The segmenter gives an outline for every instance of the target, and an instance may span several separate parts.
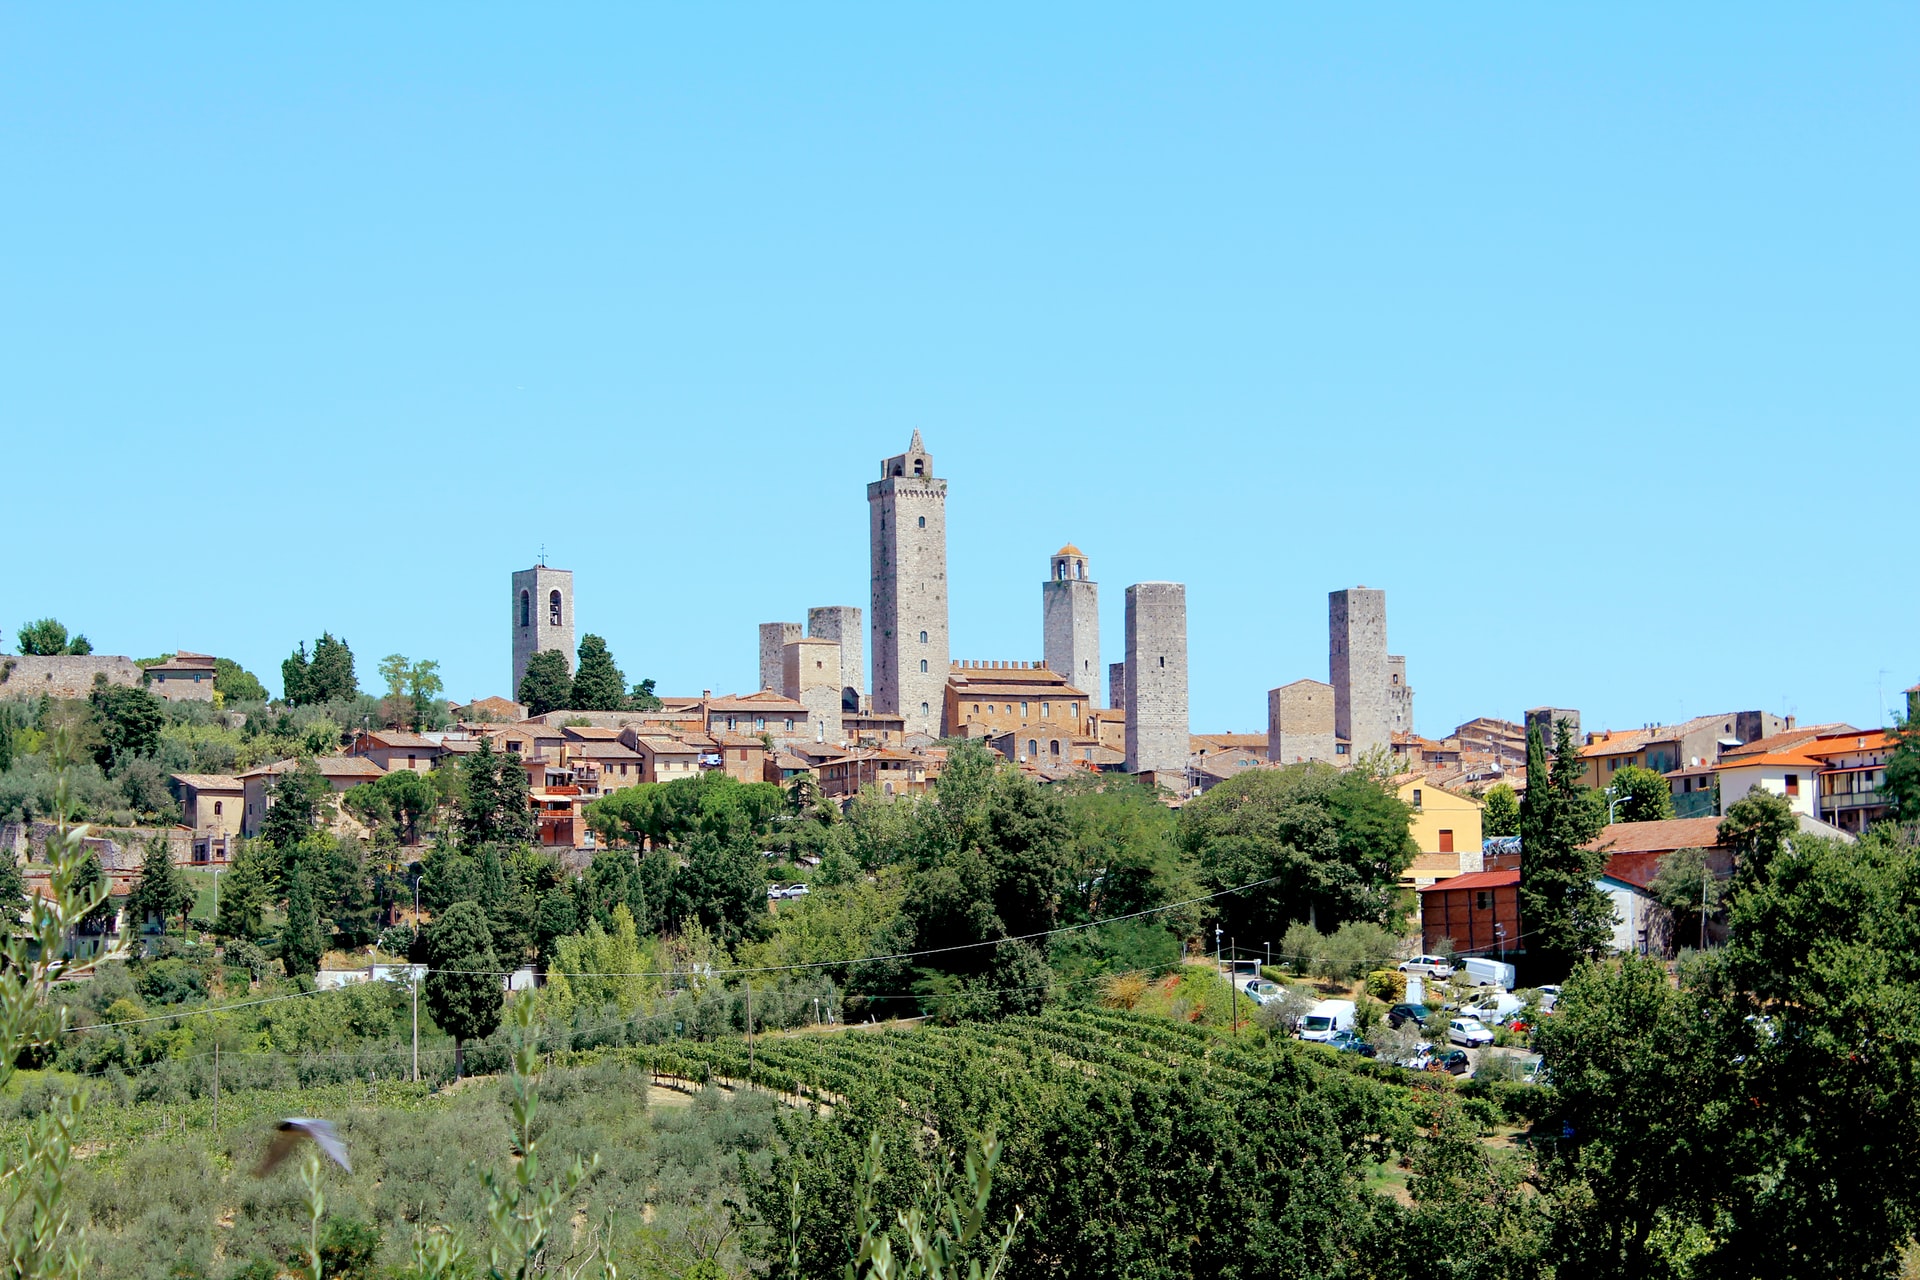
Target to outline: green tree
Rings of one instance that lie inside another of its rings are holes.
[[[269,891],[261,852],[248,843],[234,859],[218,888],[218,909],[213,931],[219,938],[249,940],[258,937],[263,928],[263,914]]]
[[[502,1013],[502,985],[500,967],[485,914],[477,902],[456,902],[426,932],[425,939],[429,972],[423,988],[428,1008],[436,1024],[455,1038],[455,1077],[463,1072],[463,1052],[466,1041],[491,1035],[499,1026]]]
[[[661,709],[663,703],[656,693],[656,681],[650,677],[634,683],[627,702],[632,709],[644,711]]]
[[[526,708],[529,716],[540,716],[555,710],[567,709],[571,700],[573,683],[565,653],[557,649],[538,652],[530,657],[516,697]]]
[[[1605,867],[1606,853],[1587,847],[1604,827],[1605,813],[1598,794],[1584,785],[1585,770],[1568,721],[1557,721],[1551,764],[1538,726],[1530,730],[1528,746],[1528,785],[1521,807],[1521,872],[1518,892],[1521,922],[1529,963],[1547,976],[1562,977],[1579,958],[1597,955],[1608,945],[1614,923],[1610,900],[1596,885]]]
[[[70,635],[64,625],[52,618],[45,618],[22,625],[17,634],[20,654],[42,656],[85,655],[92,653],[92,647],[84,635]]]
[[[578,667],[573,677],[568,705],[569,709],[604,711],[622,710],[626,705],[625,681],[602,637],[587,633],[578,646]]]
[[[310,761],[302,760],[279,775],[270,788],[267,798],[268,807],[259,827],[259,840],[284,854],[312,835],[331,810],[334,793],[331,786]]]
[[[310,976],[316,972],[325,949],[322,930],[312,891],[309,886],[309,873],[305,867],[297,865],[288,874],[287,918],[281,942],[281,961],[288,977]]]
[[[1713,873],[1704,850],[1684,847],[1660,858],[1648,888],[1651,896],[1670,913],[1675,925],[1675,939],[1683,945],[1704,937],[1704,921],[1717,915],[1728,885]]]
[[[161,731],[165,724],[165,712],[161,701],[144,688],[109,684],[99,679],[90,692],[89,703],[94,742],[93,753],[97,764],[105,771],[110,771],[127,760],[154,755],[159,748]]]
[[[354,788],[342,795],[341,802],[348,811],[372,828],[389,827],[405,844],[415,844],[419,841],[421,821],[435,813],[441,801],[441,791],[433,776],[408,769],[396,769],[369,783]]]
[[[407,689],[411,713],[411,726],[416,733],[425,729],[433,719],[435,703],[445,688],[439,673],[437,660],[422,659],[412,664],[408,672]]]
[[[174,863],[169,846],[164,837],[157,836],[147,841],[141,873],[129,897],[127,904],[129,919],[137,924],[151,917],[160,920],[163,928],[170,917],[180,915],[184,929],[196,895],[185,875]]]
[[[281,669],[284,701],[291,706],[305,705],[308,700],[307,685],[311,663],[303,640],[297,647],[295,652],[282,662]]]
[[[1735,870],[1732,892],[1738,897],[1766,880],[1774,863],[1788,848],[1798,828],[1798,820],[1786,798],[1756,786],[1743,797],[1729,806],[1718,830],[1720,843],[1734,851]]]
[[[395,653],[388,655],[379,662],[377,669],[380,676],[386,685],[386,695],[382,702],[381,717],[388,726],[398,727],[406,722],[408,710],[406,693],[408,673],[411,663],[404,654]]]
[[[1217,900],[1216,908],[1224,926],[1242,939],[1278,939],[1292,921],[1307,919],[1327,928],[1347,920],[1385,921],[1390,916],[1400,876],[1417,850],[1410,833],[1412,811],[1386,782],[1361,771],[1338,772],[1326,764],[1308,763],[1246,773],[1219,785],[1181,810],[1180,839],[1197,864],[1202,885],[1213,892],[1255,883],[1258,887]]]
[[[228,703],[241,702],[265,702],[268,698],[267,691],[259,679],[236,662],[226,658],[215,658],[214,690]]]
[[[17,726],[13,707],[0,705],[0,774],[10,771],[15,760]]]
[[[1909,693],[1908,698],[1908,715],[1897,722],[1889,732],[1894,741],[1894,749],[1887,760],[1880,789],[1887,805],[1887,820],[1903,824],[1920,824],[1920,693]]]
[[[494,752],[490,739],[482,738],[479,750],[465,757],[460,765],[464,796],[460,819],[461,842],[469,850],[495,844],[521,844],[533,840],[536,822],[530,805],[528,779],[518,759]]]
[[[1653,770],[1634,765],[1628,765],[1616,771],[1609,782],[1613,803],[1612,813],[1615,821],[1629,823],[1669,819],[1674,816],[1671,787],[1663,775]]]
[[[309,660],[304,643],[282,665],[284,699],[291,705],[310,705],[350,699],[358,694],[353,655],[346,642],[323,631]]]
[[[1520,832],[1520,805],[1513,788],[1503,781],[1491,787],[1485,795],[1482,819],[1483,836],[1490,838],[1515,836]]]

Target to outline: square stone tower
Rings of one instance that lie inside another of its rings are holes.
[[[933,464],[916,429],[907,452],[883,461],[881,479],[866,486],[870,510],[872,607],[873,708],[877,713],[901,715],[907,732],[940,735],[949,655],[945,528],[946,481],[933,476]]]
[[[1270,762],[1289,764],[1311,761],[1336,762],[1333,686],[1310,679],[1302,679],[1269,691],[1268,699],[1268,737],[1267,756]]]
[[[836,641],[818,637],[792,639],[783,648],[783,673],[781,693],[807,708],[807,737],[820,742],[839,743],[843,738],[841,652]]]
[[[1069,684],[1091,695],[1097,694],[1102,672],[1099,656],[1099,628],[1097,586],[1088,573],[1086,556],[1070,543],[1052,556],[1050,577],[1043,585],[1043,638],[1045,666],[1066,678]]]
[[[808,611],[807,632],[809,636],[834,640],[839,644],[841,669],[842,709],[856,713],[861,710],[866,691],[864,661],[863,611],[855,606],[812,607]]]
[[[1572,739],[1577,744],[1581,742],[1581,719],[1579,710],[1544,706],[1528,709],[1524,714],[1524,728],[1530,734],[1536,727],[1540,729],[1544,746],[1549,754],[1549,763],[1556,738],[1557,723],[1562,720],[1568,721]]]
[[[1126,709],[1126,663],[1122,661],[1108,664],[1108,686],[1109,708],[1124,713]]]
[[[1335,734],[1349,743],[1350,761],[1376,748],[1390,747],[1393,712],[1386,635],[1385,592],[1359,587],[1329,593],[1329,665],[1334,697]]]
[[[574,661],[573,579],[571,571],[550,568],[543,565],[512,573],[512,683],[506,695],[515,700],[530,658],[537,652],[557,650],[564,654],[570,672]]]
[[[1413,713],[1413,691],[1407,681],[1406,670],[1406,659],[1404,655],[1388,655],[1389,686],[1388,690],[1391,713],[1391,732],[1414,732]]]
[[[804,636],[799,623],[771,622],[759,624],[759,683],[756,690],[780,691],[783,687],[783,654],[785,645]]]
[[[1186,590],[1183,584],[1151,581],[1126,588],[1126,698],[1125,767],[1130,773],[1154,772],[1167,782],[1183,776],[1190,752],[1188,701]]]

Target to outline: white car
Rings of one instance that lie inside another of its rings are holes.
[[[1400,963],[1397,967],[1401,972],[1424,974],[1443,980],[1451,977],[1455,970],[1454,965],[1442,956],[1421,955]]]
[[[810,895],[810,886],[803,882],[796,882],[787,888],[785,896],[790,899],[794,899]]]
[[[1243,989],[1245,995],[1257,1006],[1281,999],[1285,993],[1279,985],[1269,980],[1260,979],[1246,983]]]
[[[1455,1018],[1448,1023],[1448,1040],[1452,1043],[1471,1048],[1490,1045],[1494,1037],[1492,1031],[1474,1018]]]
[[[1540,1003],[1543,1011],[1550,1011],[1554,1009],[1562,993],[1562,987],[1556,984],[1547,984],[1537,988],[1541,997]]]

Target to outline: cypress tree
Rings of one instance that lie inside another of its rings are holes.
[[[252,939],[262,931],[262,908],[266,898],[267,888],[259,854],[252,849],[246,849],[235,859],[220,888],[218,909],[214,929],[216,935],[225,939]]]
[[[583,637],[578,648],[578,666],[572,682],[569,705],[570,709],[609,711],[624,709],[626,702],[624,678],[614,661],[603,638],[590,634]]]
[[[282,943],[281,956],[284,969],[290,978],[317,972],[324,947],[319,919],[308,883],[308,876],[305,867],[295,866],[288,875],[287,921]]]
[[[424,935],[429,973],[423,986],[428,1008],[436,1024],[455,1038],[455,1077],[462,1075],[465,1041],[485,1037],[497,1029],[501,1018],[503,988],[488,922],[479,904],[467,901],[455,903]]]
[[[148,841],[144,855],[141,874],[128,899],[128,915],[137,926],[150,916],[159,918],[164,931],[167,920],[174,914],[181,915],[184,929],[195,895],[185,875],[174,863],[165,838],[155,838]]]
[[[540,716],[555,710],[567,709],[572,699],[573,685],[564,651],[554,649],[536,653],[529,659],[526,670],[516,694],[530,716]]]
[[[325,632],[316,643],[311,663],[306,674],[306,702],[317,703],[350,699],[358,694],[353,655],[346,642]]]
[[[1606,853],[1583,848],[1605,825],[1605,803],[1584,783],[1585,769],[1567,720],[1555,724],[1555,741],[1551,761],[1538,727],[1529,730],[1527,790],[1520,806],[1521,864],[1519,894],[1521,938],[1509,942],[1523,944],[1532,968],[1551,977],[1563,976],[1579,957],[1596,955],[1608,944],[1613,926],[1612,904],[1595,883],[1605,868]]]

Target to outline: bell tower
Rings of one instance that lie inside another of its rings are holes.
[[[574,659],[573,580],[571,571],[549,568],[544,564],[512,573],[512,683],[506,695],[515,701],[530,658],[536,653],[556,649],[564,655],[570,672]]]
[[[1097,584],[1091,579],[1085,554],[1070,542],[1052,556],[1050,577],[1043,584],[1043,647],[1046,666],[1066,679],[1070,685],[1096,698],[1103,669],[1100,664]]]

